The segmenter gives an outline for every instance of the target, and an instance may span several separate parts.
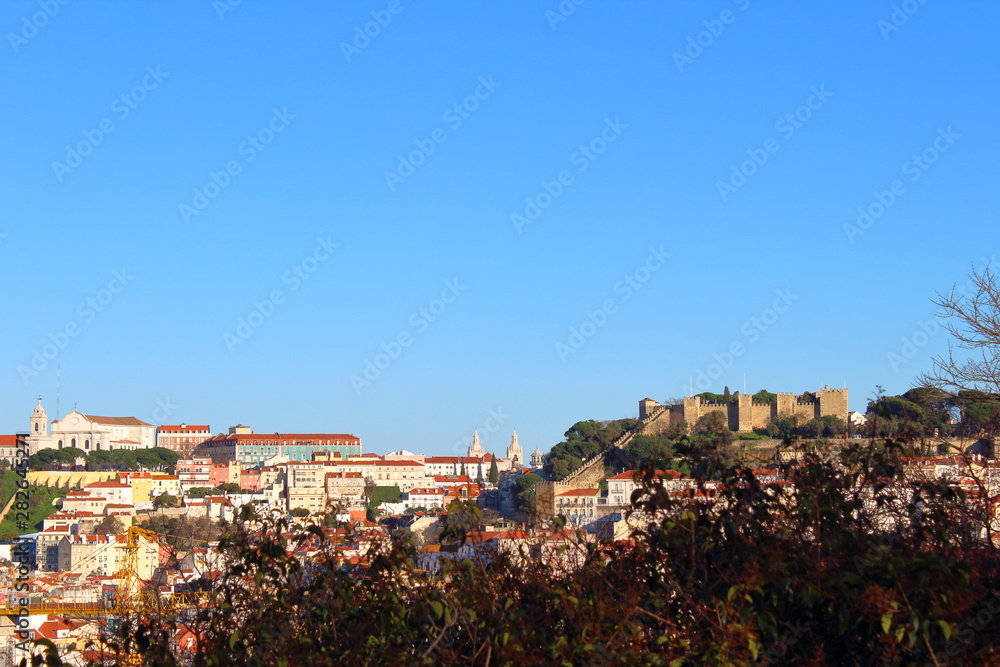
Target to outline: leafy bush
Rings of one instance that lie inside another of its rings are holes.
[[[228,561],[212,591],[210,604],[189,613],[184,621],[199,639],[199,653],[188,657],[171,641],[182,621],[156,614],[110,628],[109,638],[124,652],[140,652],[146,666],[219,665],[462,664],[466,665],[579,664],[626,665],[713,664],[998,664],[995,638],[1000,632],[1000,557],[979,508],[948,483],[905,480],[898,464],[901,451],[894,443],[848,449],[837,462],[805,454],[803,464],[785,464],[780,471],[796,488],[761,483],[750,471],[733,468],[714,471],[721,482],[711,490],[713,504],[665,492],[651,469],[642,472],[645,487],[632,540],[597,544],[567,535],[563,547],[579,554],[578,566],[567,571],[550,562],[495,553],[481,558],[442,561],[442,571],[433,577],[417,568],[417,553],[408,539],[398,539],[372,553],[366,568],[345,563],[336,544],[317,528],[296,531],[284,517],[243,515],[245,529],[234,530],[220,545]],[[308,563],[295,554],[309,544],[321,553]],[[701,465],[695,475],[699,493],[710,493]]]

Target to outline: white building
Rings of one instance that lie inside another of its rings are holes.
[[[123,567],[126,549],[117,547],[124,546],[127,539],[125,535],[110,536],[106,535],[68,535],[60,540],[58,551],[59,570],[66,572],[76,572],[86,576],[96,572],[102,572],[106,575],[114,575]],[[138,541],[139,549],[137,553],[137,575],[146,581],[152,577],[159,563],[160,545],[141,535]]]
[[[30,418],[30,430],[27,440],[31,455],[43,449],[77,448],[86,451],[125,449],[132,450],[156,447],[156,430],[154,426],[133,417],[109,417],[84,414],[75,409],[60,420],[53,420],[50,427],[40,398],[38,404],[34,409]]]
[[[421,507],[426,509],[441,508],[445,507],[445,501],[446,493],[444,489],[438,488],[414,488],[403,494],[403,503],[405,508],[416,508]]]

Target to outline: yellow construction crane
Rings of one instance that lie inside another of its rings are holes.
[[[87,618],[118,616],[170,615],[203,607],[207,601],[207,594],[197,593],[173,594],[169,597],[162,597],[156,589],[144,590],[145,583],[139,575],[139,562],[140,538],[156,544],[158,548],[165,546],[162,538],[171,537],[208,544],[206,540],[161,534],[136,526],[130,526],[124,534],[124,542],[114,544],[114,548],[122,550],[121,565],[115,577],[118,581],[118,591],[113,604],[109,606],[99,603],[60,603],[46,602],[25,607],[14,606],[0,609],[0,615],[17,616],[27,609],[29,614],[51,614]],[[137,667],[142,664],[140,655],[130,654],[122,658],[119,664],[125,667]],[[98,557],[113,544],[108,544],[81,560],[78,564],[86,563]]]
[[[118,580],[118,592],[114,602],[111,606],[100,603],[71,603],[45,602],[28,606],[29,614],[54,614],[78,616],[101,616],[115,613],[130,614],[154,612],[162,613],[194,608],[204,601],[204,596],[197,594],[175,594],[168,598],[162,598],[156,590],[148,591],[143,590],[144,583],[139,575],[138,554],[141,547],[140,537],[161,547],[165,546],[162,538],[171,537],[208,544],[206,540],[161,534],[133,525],[124,534],[124,543],[108,543],[77,563],[77,567],[93,560],[104,554],[109,547],[122,550],[121,564],[114,578]],[[24,610],[12,605],[0,609],[0,616],[17,616]]]

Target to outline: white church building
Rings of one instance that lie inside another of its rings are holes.
[[[43,449],[77,448],[86,451],[128,449],[132,450],[152,448],[156,446],[156,427],[133,417],[109,417],[84,414],[75,409],[60,420],[53,420],[50,426],[40,398],[38,404],[34,409],[30,418],[30,431],[27,440],[30,453],[34,454]]]

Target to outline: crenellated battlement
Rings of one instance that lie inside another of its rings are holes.
[[[752,395],[737,394],[737,399],[731,403],[703,402],[700,397],[690,396],[675,404],[662,406],[650,398],[640,402],[640,418],[649,419],[647,431],[652,433],[661,432],[672,424],[686,423],[691,429],[701,417],[715,411],[723,412],[729,423],[730,431],[745,432],[765,428],[772,419],[779,416],[795,416],[806,421],[823,416],[831,415],[839,417],[846,423],[848,410],[848,389],[824,387],[810,393],[816,398],[803,398],[801,394],[790,392],[776,392],[776,399],[770,403],[753,400]]]

